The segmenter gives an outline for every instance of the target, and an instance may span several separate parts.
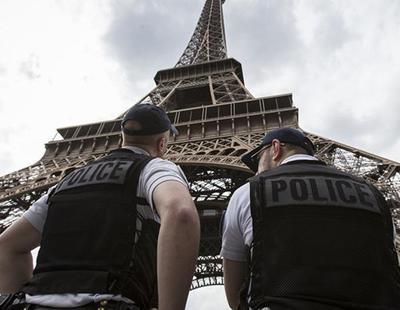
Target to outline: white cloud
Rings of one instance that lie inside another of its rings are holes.
[[[400,45],[397,38],[400,31],[400,2],[391,0],[343,1],[300,0],[296,1],[256,0],[251,1],[249,7],[243,13],[243,3],[238,0],[225,3],[229,50],[230,55],[242,62],[245,74],[246,86],[257,96],[264,96],[292,92],[294,103],[299,109],[300,126],[308,131],[400,162],[400,151],[398,146],[400,127],[400,106],[398,102],[397,90],[400,77]]]
[[[302,76],[297,72],[297,76],[294,94],[295,102],[300,109],[301,124],[303,128],[313,132],[395,160],[400,160],[399,150],[395,151],[391,148],[399,138],[398,133],[400,129],[400,108],[396,97],[400,72],[399,62],[400,46],[396,38],[400,30],[400,24],[394,12],[400,13],[400,5],[390,1],[384,2],[366,1],[361,4],[347,1],[337,1],[335,5],[335,14],[340,14],[345,30],[349,35],[345,41],[334,49],[326,52],[322,52],[318,42],[308,42],[307,49],[310,55]],[[325,17],[319,21],[315,28],[321,30],[329,26],[333,32],[337,29],[335,23],[328,24],[330,19]],[[301,6],[299,10],[307,13],[297,15],[299,20],[304,20],[311,10],[307,10],[307,6]],[[306,33],[308,28],[298,23],[299,33]],[[309,4],[313,2],[303,2]]]
[[[2,145],[0,158],[4,158],[6,151],[13,154],[12,161],[0,162],[0,174],[10,172],[33,163],[41,157],[44,152],[44,143],[52,139],[56,132],[56,128],[115,118],[133,103],[127,93],[128,83],[118,63],[107,57],[103,42],[103,36],[109,25],[110,19],[110,7],[107,1],[46,1],[6,1],[0,3],[0,62],[1,66],[0,75],[0,110],[1,116],[0,131],[9,133],[7,143]]]

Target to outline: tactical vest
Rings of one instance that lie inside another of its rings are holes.
[[[134,153],[126,149],[120,149],[99,160],[93,162],[72,172],[61,181],[50,195],[48,212],[42,235],[42,242],[32,280],[24,288],[24,292],[33,295],[42,294],[84,293],[121,295],[132,300],[143,309],[150,308],[151,298],[157,295],[156,259],[159,224],[146,214],[152,214],[149,205],[143,206],[144,202],[136,196],[138,182],[141,171],[152,158],[148,156]]]
[[[346,309],[400,309],[400,277],[397,258],[393,244],[393,233],[390,213],[383,196],[371,185],[360,179],[316,161],[296,161],[283,165],[254,177],[250,181],[251,213],[253,221],[253,242],[250,250],[249,285],[246,289],[247,300],[241,304],[256,310],[269,306],[272,310],[295,309],[331,310]]]

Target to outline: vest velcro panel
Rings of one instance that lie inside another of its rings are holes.
[[[287,304],[299,307],[303,301],[320,304],[322,310],[324,304],[340,307],[355,307],[361,309],[374,309],[381,306],[394,305],[399,301],[398,268],[394,266],[391,241],[388,237],[388,228],[381,213],[382,208],[369,185],[362,181],[330,168],[311,163],[300,163],[279,167],[256,177],[251,181],[251,203],[254,241],[252,248],[251,273],[251,306],[255,308],[261,305],[275,306]]]
[[[136,195],[139,176],[143,168],[152,158],[148,156],[136,154],[128,150],[118,150],[102,159],[74,171],[60,182],[49,199],[49,207],[38,258],[38,263],[34,271],[33,279],[25,286],[24,291],[30,294],[54,294],[73,293],[120,294],[135,301],[140,306],[147,307],[156,286],[156,253],[159,224],[153,220],[141,218],[137,210],[137,199]]]

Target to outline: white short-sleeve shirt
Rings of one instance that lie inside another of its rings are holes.
[[[166,181],[176,181],[181,183],[188,187],[188,182],[183,172],[180,167],[170,161],[159,158],[155,158],[150,161],[143,169],[140,175],[136,195],[146,200],[152,208],[149,213],[149,207],[138,205],[139,212],[142,212],[143,217],[148,219],[151,218],[160,224],[160,219],[154,206],[153,201],[153,193],[157,186]],[[37,295],[33,296],[27,295],[25,300],[29,303],[38,304],[43,306],[56,307],[77,307],[85,304],[102,300],[114,300],[132,303],[132,301],[119,295],[81,294],[50,294],[48,295]],[[47,200],[52,187],[48,192],[39,199],[24,213],[23,217],[29,221],[38,231],[42,233],[47,214],[48,207]],[[135,153],[149,155],[149,153],[141,148],[130,146],[126,146],[122,148],[128,149]]]
[[[230,200],[224,218],[222,236],[222,246],[220,254],[223,258],[241,262],[246,262],[248,253],[247,247],[251,245],[253,239],[252,222],[250,204],[250,186],[248,182],[235,191]],[[297,154],[288,157],[280,163],[283,164],[293,161],[304,160],[317,160],[315,157],[303,154]]]

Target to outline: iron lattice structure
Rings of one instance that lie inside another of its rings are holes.
[[[241,155],[256,146],[266,131],[283,126],[298,128],[298,109],[293,105],[291,93],[255,99],[245,87],[241,64],[233,58],[227,58],[227,53],[221,0],[207,0],[194,33],[186,49],[174,68],[159,71],[155,77],[156,87],[137,103],[145,102],[164,107],[180,134],[171,138],[167,153],[167,158],[182,166],[189,180],[191,192],[201,218],[202,230],[200,250],[196,271],[191,289],[223,283],[221,259],[219,255],[220,245],[219,225],[221,216],[234,190],[243,184],[252,174],[240,161]],[[61,138],[45,144],[45,154],[39,161],[28,167],[4,176],[0,178],[0,231],[10,224],[51,186],[55,184],[69,171],[101,157],[111,150],[118,148],[121,144],[120,125],[123,114],[115,119],[104,122],[87,124],[57,129]],[[392,209],[399,230],[400,206],[400,164],[314,134],[307,133],[316,146],[318,158],[343,170],[368,180],[376,185],[392,203]]]

